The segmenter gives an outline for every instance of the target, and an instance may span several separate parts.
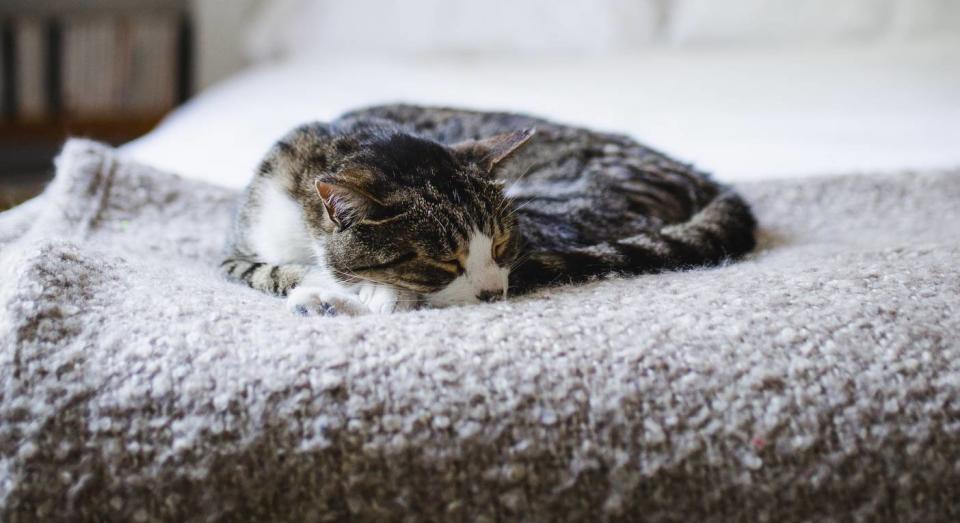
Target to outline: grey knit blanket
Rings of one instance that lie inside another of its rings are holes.
[[[740,186],[761,222],[760,249],[744,261],[713,269],[608,279],[494,304],[359,318],[303,318],[289,314],[280,300],[222,280],[217,267],[234,193],[127,162],[104,145],[72,140],[59,158],[57,177],[39,199],[0,215],[0,517],[3,521],[98,520],[127,521],[799,521],[850,520],[957,521],[960,517],[960,172],[931,172],[767,182]]]

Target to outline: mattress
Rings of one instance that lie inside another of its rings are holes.
[[[244,186],[259,158],[274,140],[299,122],[329,119],[358,106],[397,101],[528,112],[569,123],[626,133],[730,181],[914,168],[944,168],[960,164],[960,46],[933,43],[861,48],[815,48],[787,50],[659,50],[594,59],[536,60],[476,60],[468,57],[407,61],[332,61],[300,59],[255,66],[203,92],[174,113],[154,131],[122,148],[126,156],[193,178],[231,187]]]

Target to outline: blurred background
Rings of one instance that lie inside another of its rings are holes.
[[[357,106],[398,101],[529,112],[570,123],[626,133],[730,181],[960,166],[960,0],[293,0],[0,0],[0,208],[18,202],[40,190],[52,171],[52,158],[66,136],[84,136],[115,143],[130,157],[185,176],[233,187],[243,186],[265,149],[288,129],[304,121],[330,118]]]

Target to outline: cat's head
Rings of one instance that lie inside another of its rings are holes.
[[[428,305],[443,306],[506,298],[509,274],[518,257],[521,241],[513,206],[493,174],[510,155],[530,139],[535,131],[528,129],[448,146],[400,131],[381,131],[339,138],[331,147],[339,157],[333,163],[336,167],[312,180],[323,224],[326,260],[339,277],[348,280],[365,280],[414,292]]]

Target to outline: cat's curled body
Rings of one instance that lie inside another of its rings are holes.
[[[241,199],[223,268],[227,275],[260,290],[287,297],[289,307],[302,313],[351,314],[398,311],[420,306],[440,306],[498,299],[552,283],[575,282],[610,273],[633,274],[714,264],[741,256],[753,248],[755,222],[749,207],[737,194],[698,171],[623,136],[590,131],[521,115],[393,104],[351,112],[333,122],[302,125],[279,141],[268,153]]]

